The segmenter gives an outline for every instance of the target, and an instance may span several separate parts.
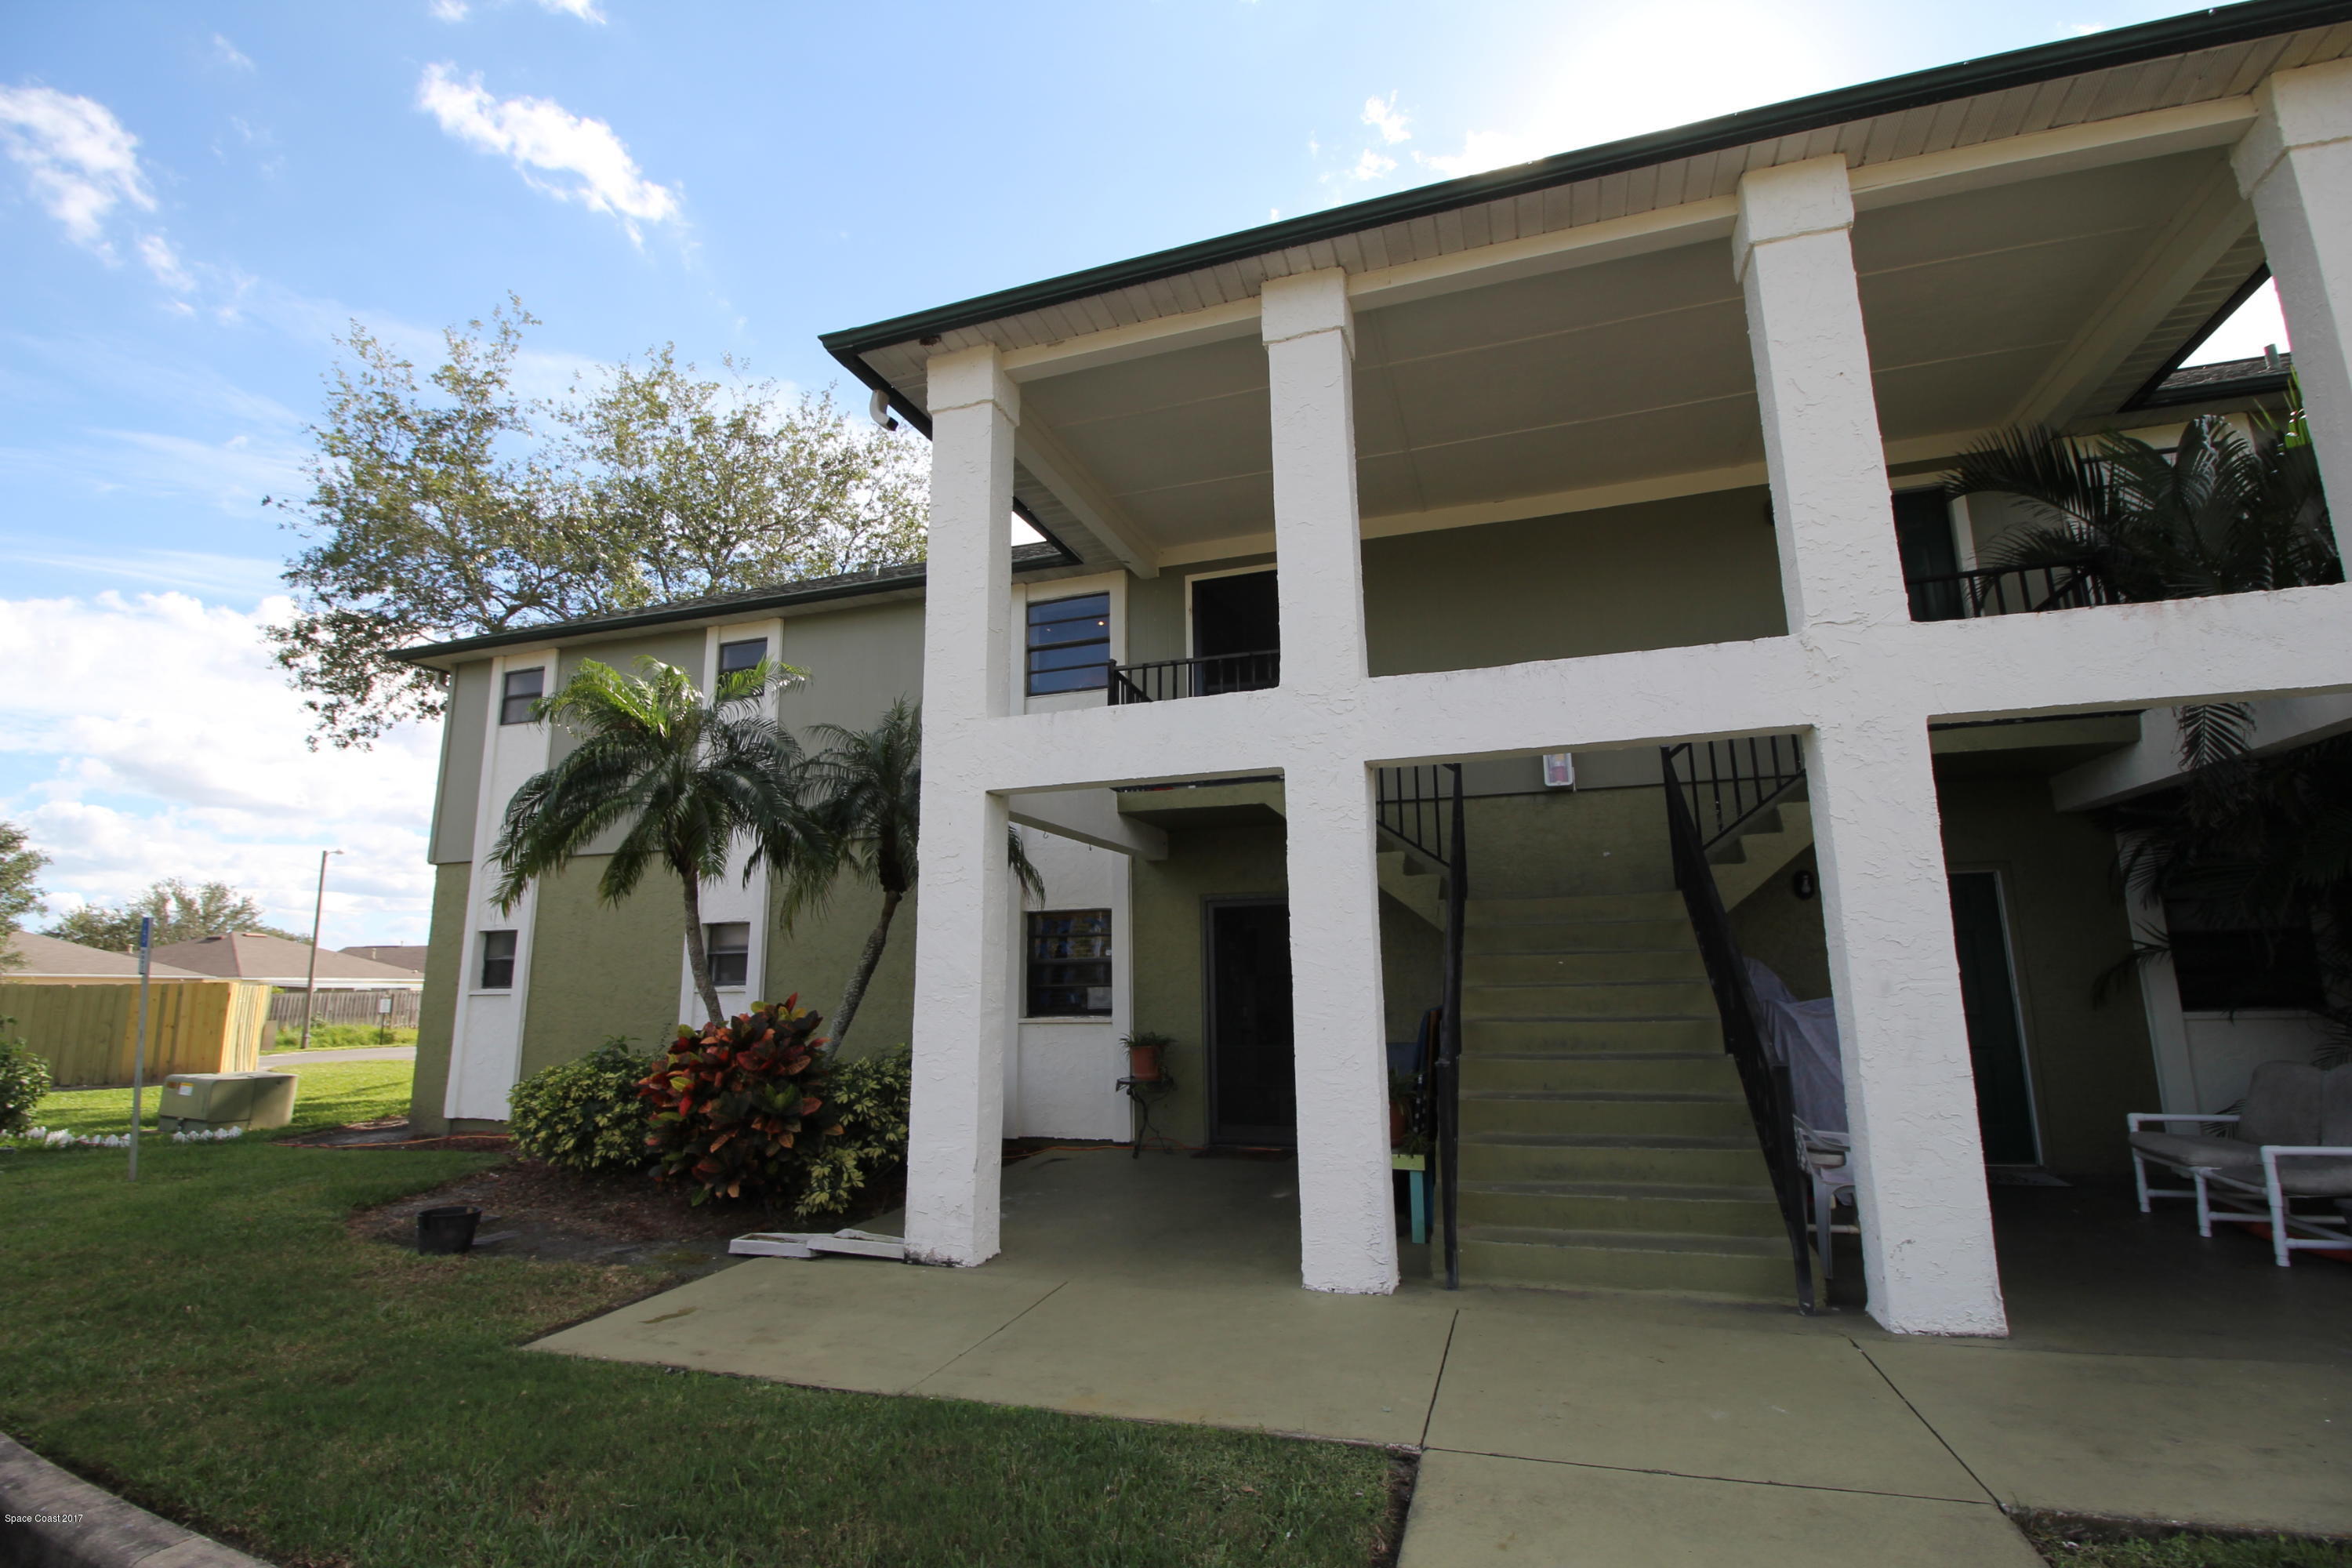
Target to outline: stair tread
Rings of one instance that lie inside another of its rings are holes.
[[[1629,1251],[1732,1256],[1763,1258],[1786,1258],[1790,1245],[1784,1237],[1748,1237],[1723,1235],[1552,1229],[1541,1227],[1472,1225],[1460,1227],[1462,1239],[1498,1244],[1611,1251]]]
[[[1465,1146],[1479,1145],[1548,1148],[1591,1148],[1745,1151],[1758,1152],[1754,1136],[1713,1136],[1669,1134],[1538,1133],[1507,1131],[1465,1132],[1463,1142]]]
[[[1465,991],[1528,989],[1571,990],[1637,986],[1706,986],[1710,983],[1703,976],[1583,980],[1552,978],[1519,981],[1464,981],[1463,987]]]
[[[1649,1064],[1662,1062],[1713,1062],[1729,1059],[1727,1053],[1718,1050],[1693,1051],[1627,1051],[1605,1050],[1538,1051],[1517,1050],[1483,1050],[1469,1054],[1485,1062],[1519,1061],[1558,1063],[1564,1059],[1580,1062],[1627,1062]]]
[[[1464,1089],[1459,1098],[1467,1100],[1521,1102],[1570,1103],[1606,1102],[1611,1103],[1736,1104],[1744,1098],[1738,1093],[1679,1090],[1622,1089]]]
[[[1564,1198],[1618,1198],[1668,1201],[1776,1204],[1776,1195],[1769,1186],[1556,1180],[1512,1181],[1479,1181],[1465,1179],[1460,1183],[1460,1193]]]

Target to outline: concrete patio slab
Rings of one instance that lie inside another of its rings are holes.
[[[1057,1281],[925,1268],[864,1259],[828,1258],[816,1260],[752,1259],[539,1341],[530,1348],[611,1360],[646,1362],[830,1388],[901,1394],[1018,1318],[1055,1290]]]
[[[2000,1511],[1991,1505],[1695,1479],[1452,1452],[1432,1452],[1423,1459],[1399,1568],[1488,1568],[1521,1564],[1557,1568],[2042,1568],[2042,1560]]]
[[[1987,1495],[1851,1342],[1842,1337],[1767,1334],[1649,1321],[1636,1305],[1585,1301],[1551,1314],[1465,1310],[1456,1329],[1429,1430],[1429,1445],[1443,1448],[1712,1478],[1982,1502]]]
[[[2352,1533],[2352,1367],[2231,1360],[2071,1354],[1992,1346],[1889,1342],[1869,1344],[1866,1353],[2002,1502],[2055,1510],[2328,1533]]]
[[[1323,1295],[1292,1288],[1157,1288],[1079,1278],[1066,1285],[1013,1323],[915,1387],[917,1393],[1100,1415],[1302,1433],[1387,1444],[1419,1444],[1444,1362],[1454,1310],[1444,1301]]]

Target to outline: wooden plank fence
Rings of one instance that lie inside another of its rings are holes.
[[[421,1014],[421,993],[414,988],[388,988],[378,990],[320,989],[309,1012],[316,1024],[356,1024],[397,1028],[417,1028]],[[305,1013],[305,994],[299,989],[284,989],[270,997],[269,1016],[272,1026],[299,1030]],[[385,999],[393,1004],[388,1012],[381,1006]]]
[[[128,1085],[131,1080],[140,989],[135,981],[0,984],[0,1016],[16,1020],[10,1030],[48,1063],[58,1087]],[[145,1078],[152,1085],[169,1073],[254,1070],[268,1022],[269,987],[256,981],[209,980],[157,982],[151,986]]]

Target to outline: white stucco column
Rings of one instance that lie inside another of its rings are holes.
[[[1335,268],[1266,281],[1262,293],[1262,332],[1268,355],[1278,599],[1283,687],[1318,694],[1350,689],[1367,674],[1352,395],[1353,325],[1344,271]]]
[[[1307,1289],[1351,1294],[1383,1294],[1397,1288],[1398,1272],[1388,1118],[1387,1069],[1371,777],[1363,764],[1343,756],[1290,764],[1285,786],[1301,1221],[1301,1279]]]
[[[1343,271],[1331,269],[1268,281],[1262,291],[1262,331],[1268,357],[1283,687],[1329,726],[1286,735],[1286,805],[1298,1134],[1302,1282],[1309,1289],[1347,1293],[1389,1293],[1398,1281],[1387,1129],[1386,1063],[1370,774],[1342,731],[1360,707],[1367,674],[1352,396],[1352,319]]]
[[[2234,151],[2233,162],[2240,186],[2251,201],[2290,332],[2294,363],[2341,551],[2352,552],[2352,61],[2340,60],[2277,73],[2256,89],[2257,121]]]
[[[936,357],[929,365],[929,405],[934,426],[925,617],[924,735],[907,1230],[908,1256],[921,1261],[971,1266],[997,1252],[1004,1058],[1009,1030],[1012,901],[1006,857],[1009,819],[1005,801],[970,785],[965,763],[981,729],[1009,709],[1009,531],[1018,394],[991,347]]]
[[[1825,723],[1807,739],[1807,757],[1829,958],[1856,1171],[1869,1311],[1891,1331],[1932,1334],[2006,1334],[1927,735],[1918,715],[1896,710]]]
[[[1733,248],[1735,268],[1742,282],[1775,519],[1787,622],[1790,633],[1889,623],[1908,618],[1849,234],[1854,216],[1843,159],[1832,156],[1751,173],[1741,180]]]

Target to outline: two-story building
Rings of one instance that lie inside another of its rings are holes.
[[[1921,73],[1404,193],[829,335],[826,347],[934,448],[928,564],[418,649],[454,680],[432,854],[440,868],[416,1101],[419,1122],[496,1121],[520,1072],[693,1016],[670,898],[599,908],[590,868],[498,912],[487,854],[507,796],[568,740],[529,721],[529,704],[588,660],[655,656],[700,675],[772,656],[811,672],[778,710],[788,724],[869,724],[898,696],[923,702],[926,735],[920,885],[856,1028],[865,1049],[911,1039],[917,1064],[907,1237],[922,1260],[975,1266],[997,1252],[1001,1139],[1128,1137],[1118,1037],[1139,1027],[1177,1037],[1154,1124],[1187,1143],[1295,1146],[1302,1281],[1313,1289],[1382,1293],[1400,1278],[1389,1112],[1392,1050],[1442,1002],[1454,1250],[1463,1279],[1787,1295],[1791,1253],[1757,1102],[1725,1056],[1723,933],[1804,996],[1832,996],[1871,1311],[1897,1331],[1998,1333],[2004,1324],[1986,1167],[2116,1168],[2125,1110],[2218,1108],[2243,1084],[2245,1039],[2186,1014],[2168,973],[2102,1005],[2092,990],[2153,917],[2117,892],[2104,805],[2173,778],[2172,706],[2258,700],[2263,746],[2352,721],[2352,589],[2338,585],[2126,605],[2071,578],[1979,563],[2021,509],[1940,491],[1956,454],[2016,425],[2151,431],[2277,403],[2275,373],[2175,374],[2188,351],[2265,270],[2276,279],[2324,476],[2352,489],[2352,6],[2259,2]],[[759,874],[704,892],[723,985],[743,1000],[792,990],[829,1007],[871,917],[857,893],[790,931]],[[1024,900],[1002,852],[1008,823],[1030,835],[1048,890]],[[1046,542],[1009,542],[1016,513]]]

